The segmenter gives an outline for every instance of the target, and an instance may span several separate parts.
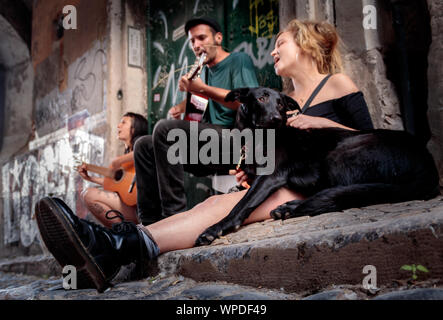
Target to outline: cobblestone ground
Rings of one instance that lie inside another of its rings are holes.
[[[369,299],[396,300],[408,299],[417,300],[443,300],[443,285],[437,280],[429,280],[415,283],[399,282],[395,285],[388,287],[384,286],[375,290],[366,290],[359,286],[333,285],[317,293],[308,292],[302,293],[286,293],[282,290],[273,290],[243,286],[221,282],[200,283],[182,276],[154,277],[143,280],[117,283],[103,293],[99,293],[94,289],[65,290],[62,285],[62,278],[51,277],[46,279],[34,276],[0,272],[0,300],[7,300],[365,300]]]
[[[118,283],[108,289],[103,293],[99,293],[94,289],[65,290],[62,285],[62,278],[51,277],[47,279],[31,276],[9,273],[0,272],[0,299],[13,300],[60,300],[64,299],[75,300],[102,300],[100,299],[112,300],[116,299],[121,300],[129,299],[134,300],[146,299],[151,300],[230,300],[234,299],[249,300],[278,300],[299,299],[299,295],[258,288],[254,288],[224,283],[198,283],[191,279],[188,279],[181,276],[155,277],[149,278],[144,280]]]

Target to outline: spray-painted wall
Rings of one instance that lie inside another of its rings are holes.
[[[26,112],[32,114],[32,128],[22,128],[30,138],[25,145],[23,151],[11,156],[1,163],[2,209],[1,222],[1,256],[24,253],[37,252],[40,244],[36,222],[33,216],[35,203],[42,197],[52,195],[62,198],[81,216],[86,212],[79,199],[79,193],[86,185],[74,170],[74,156],[80,156],[83,160],[93,163],[102,164],[104,160],[106,129],[107,55],[108,38],[106,34],[107,24],[107,0],[95,1],[92,5],[87,1],[36,1],[33,10],[33,30],[31,54],[34,80],[34,87],[28,88],[33,102],[28,104]],[[60,29],[60,18],[63,7],[68,4],[74,4],[76,8],[77,30]],[[10,110],[16,108],[14,101],[9,106]],[[14,130],[20,132],[20,123]]]
[[[90,163],[103,164],[104,141],[103,134],[95,133],[99,127],[105,125],[106,59],[105,49],[99,47],[105,43],[97,40],[89,50],[70,65],[65,75],[67,86],[65,90],[60,91],[58,87],[53,88],[49,93],[35,99],[35,138],[28,143],[29,152],[13,158],[2,166],[3,231],[3,241],[6,246],[18,242],[25,247],[29,247],[35,239],[38,233],[35,222],[32,218],[33,206],[39,198],[49,195],[57,196],[63,199],[73,208],[77,208],[79,215],[84,215],[84,209],[79,203],[78,195],[85,185],[74,171],[74,156],[78,156]],[[51,56],[37,67],[36,80],[53,75],[48,67],[51,62]],[[47,88],[48,82],[36,82],[34,92],[39,92]]]
[[[47,141],[42,145],[38,145],[36,149],[24,155],[15,157],[13,161],[4,164],[2,168],[3,202],[3,222],[4,236],[2,240],[5,245],[13,244],[18,242],[25,247],[31,246],[36,239],[38,234],[35,218],[33,220],[34,205],[40,198],[50,195],[61,197],[73,208],[77,207],[77,197],[83,186],[77,175],[73,173],[73,156],[76,150],[85,154],[94,162],[101,163],[103,159],[104,139],[91,134],[82,128],[68,132],[63,130],[54,134],[52,141]],[[42,141],[34,140],[38,144]]]

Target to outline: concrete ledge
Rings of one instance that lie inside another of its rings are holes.
[[[286,292],[316,291],[333,284],[345,284],[356,285],[361,284],[365,276],[362,272],[364,265],[373,265],[377,269],[377,285],[391,284],[394,280],[410,279],[411,273],[400,269],[405,264],[420,264],[426,266],[429,272],[418,274],[420,280],[443,278],[443,196],[429,201],[415,201],[389,205],[380,205],[317,216],[290,219],[283,222],[270,220],[244,227],[236,232],[216,241],[210,246],[195,248],[167,253],[159,256],[156,267],[162,275],[179,274],[197,281],[226,281],[231,283],[272,288],[284,288]]]

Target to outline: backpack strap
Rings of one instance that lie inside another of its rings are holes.
[[[331,76],[331,74],[329,74],[324,78],[322,80],[315,89],[311,95],[302,108],[302,109],[301,113],[305,113],[311,103],[316,96],[323,87],[327,81]]]

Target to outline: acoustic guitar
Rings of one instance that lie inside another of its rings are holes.
[[[196,121],[200,122],[202,119],[207,106],[208,100],[207,98],[201,95],[195,94],[191,94],[189,91],[187,94],[185,115],[184,116],[184,120],[192,121]],[[200,77],[202,69],[203,69],[207,55],[206,53],[202,53],[195,61],[189,72],[188,72],[186,76],[188,80],[192,80],[198,77]]]
[[[135,176],[135,167],[133,162],[129,162],[123,163],[120,169],[115,170],[110,168],[98,166],[82,162],[76,162],[80,164],[75,168],[78,168],[81,164],[85,164],[87,171],[93,172],[98,174],[104,177],[103,189],[108,191],[117,192],[124,203],[129,206],[135,206],[137,202],[137,192]]]

